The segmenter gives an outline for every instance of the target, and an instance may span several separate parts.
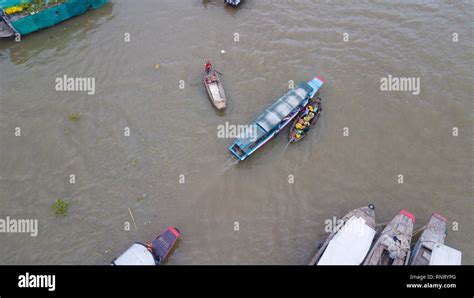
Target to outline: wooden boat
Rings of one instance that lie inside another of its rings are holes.
[[[324,83],[324,79],[318,76],[307,82],[302,82],[296,88],[289,91],[281,97],[262,113],[258,116],[256,120],[248,126],[255,128],[255,135],[243,137],[236,139],[229,149],[239,160],[244,160],[265,144],[275,136],[295,118],[299,113],[316,94]]]
[[[84,13],[91,9],[99,8],[106,4],[109,0],[67,0],[54,2],[45,0],[0,0],[0,37],[9,37],[26,35],[38,30],[53,26],[61,22]]]
[[[206,64],[206,68],[205,72],[204,83],[206,87],[207,92],[211,101],[217,109],[221,111],[225,109],[226,105],[226,97],[223,86],[218,75],[217,71],[213,69],[212,64],[208,61]]]
[[[322,109],[321,102],[321,98],[317,97],[314,101],[310,101],[300,114],[296,118],[290,129],[289,138],[290,143],[294,143],[299,141],[303,139],[316,124],[320,116]],[[304,128],[297,128],[298,125],[302,125]],[[305,122],[305,118],[310,121]],[[305,125],[304,122],[310,123]],[[310,119],[306,118],[309,117]]]
[[[309,265],[360,265],[364,260],[370,248],[376,233],[375,228],[375,218],[374,205],[370,205],[352,210],[339,220],[336,229],[330,233],[326,240],[321,246],[319,250],[311,260]]]
[[[161,265],[175,245],[180,236],[180,233],[178,229],[174,227],[169,227],[154,239],[146,244],[136,242],[131,246],[120,256],[112,261],[112,265]]]
[[[434,212],[420,237],[413,248],[409,264],[412,265],[461,265],[461,252],[457,250],[444,245],[447,230],[446,225],[447,219],[441,215]]]
[[[415,218],[413,215],[405,210],[401,210],[384,229],[367,256],[364,265],[407,265],[410,255],[410,245]]]
[[[13,37],[18,33],[7,19],[5,19],[3,14],[0,13],[0,38],[9,38]]]

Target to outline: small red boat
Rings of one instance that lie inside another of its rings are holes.
[[[112,261],[112,265],[161,265],[169,254],[175,245],[180,236],[180,232],[176,227],[169,227],[154,239],[146,244],[147,245],[137,242],[133,243],[122,255]]]

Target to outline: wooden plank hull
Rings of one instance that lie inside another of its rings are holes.
[[[11,25],[8,20],[4,19],[2,15],[0,15],[0,38],[10,38],[14,37],[17,33],[13,27]]]
[[[395,216],[382,232],[364,261],[364,265],[407,265],[410,255],[410,245],[415,218],[412,214],[402,209],[399,214]]]
[[[204,82],[210,101],[220,111],[224,110],[226,106],[226,97],[223,86],[217,73],[215,70],[212,69],[205,75]]]
[[[425,229],[414,247],[412,256],[410,260],[410,265],[429,265],[430,263],[432,251],[435,244],[444,244],[446,235],[446,218],[436,213],[434,213],[431,217]]]

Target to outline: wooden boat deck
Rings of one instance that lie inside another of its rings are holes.
[[[412,214],[404,210],[402,210],[398,215],[394,217],[390,223],[384,229],[371,250],[368,254],[364,263],[364,265],[407,265],[410,255],[410,244],[413,231],[414,222],[415,218]],[[390,258],[390,249],[396,249],[397,253],[394,258]],[[386,245],[390,241],[391,246]]]
[[[9,38],[14,36],[15,34],[15,33],[7,23],[0,17],[0,38]]]
[[[446,232],[446,219],[438,214],[434,213],[431,217],[420,238],[417,242],[413,250],[413,254],[411,262],[410,261],[411,265],[429,265],[434,245],[439,244],[444,244],[445,240]]]
[[[209,98],[214,105],[218,110],[223,110],[226,106],[226,97],[223,86],[218,75],[216,71],[212,69],[210,72],[205,75],[204,81]]]

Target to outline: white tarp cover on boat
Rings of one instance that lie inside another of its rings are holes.
[[[293,110],[300,105],[306,98],[308,94],[313,89],[306,83],[302,83],[295,89],[288,92],[283,96],[281,97],[264,112],[255,120],[265,131],[269,132],[285,118]]]
[[[434,245],[432,252],[430,261],[430,265],[461,265],[462,253],[459,251],[450,247],[438,243]]]
[[[376,232],[375,230],[368,226],[363,218],[354,216],[353,215],[345,224],[329,243],[326,249],[318,263],[318,265],[360,265],[365,258],[369,250]]]
[[[249,126],[246,130],[244,134],[244,136],[239,136],[238,140],[239,140],[243,148],[253,143],[260,138],[266,134],[266,132],[259,126],[254,123],[253,125]],[[251,133],[246,133],[249,132]]]
[[[209,89],[213,97],[213,101],[214,100],[217,102],[223,101],[223,99],[221,95],[217,84],[213,83],[214,84],[209,84]]]
[[[155,260],[153,256],[149,250],[142,244],[135,243],[126,250],[123,254],[113,261],[113,265],[156,265]]]

